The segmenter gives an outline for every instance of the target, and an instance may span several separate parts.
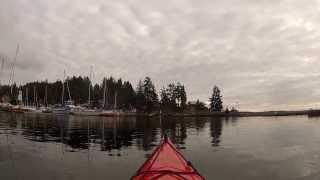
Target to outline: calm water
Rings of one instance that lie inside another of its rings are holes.
[[[132,118],[113,118],[60,116],[42,115],[0,113],[0,180],[8,179],[31,180],[37,179],[56,180],[64,180],[125,179],[129,179],[146,159],[160,140],[160,119]],[[243,179],[276,180],[297,179],[320,180],[320,119],[314,118],[310,119],[304,116],[294,117],[261,117],[218,119],[220,118],[189,118],[163,119],[162,126],[170,136],[176,145],[180,149],[187,159],[191,161],[198,171],[208,179],[230,180]]]

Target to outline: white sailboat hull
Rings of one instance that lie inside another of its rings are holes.
[[[80,111],[72,111],[71,113],[72,115],[83,116],[100,116],[102,112],[101,111],[89,110],[82,110]]]
[[[70,109],[62,107],[60,108],[53,108],[52,111],[53,114],[69,114],[70,113]]]

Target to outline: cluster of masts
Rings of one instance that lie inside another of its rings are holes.
[[[8,83],[11,88],[10,91],[12,95],[14,81],[15,72],[15,68],[17,59],[19,52],[19,45],[18,43],[16,50],[14,58],[9,68],[10,72],[9,77],[9,81]],[[1,64],[0,75],[2,78],[3,74],[4,68],[6,57],[3,56],[2,59]],[[2,84],[1,79],[0,77],[0,84]]]
[[[56,113],[69,113],[71,112],[80,114],[84,114],[89,113],[93,115],[97,115],[103,113],[112,115],[117,107],[117,92],[115,92],[115,98],[114,109],[110,111],[106,112],[105,110],[94,110],[90,109],[91,105],[91,88],[92,84],[91,81],[93,73],[93,68],[91,65],[90,70],[89,80],[88,97],[88,108],[79,107],[74,105],[72,99],[70,90],[68,82],[66,79],[66,74],[65,70],[62,84],[61,103],[53,106],[49,110],[48,103],[48,86],[45,87],[45,92],[44,103],[45,107],[40,107],[38,100],[36,87],[33,87],[33,106],[32,108],[29,102],[29,90],[27,86],[25,91],[26,98],[24,98],[25,102],[23,102],[22,91],[23,90],[19,90],[18,98],[17,99],[20,105],[25,104],[22,106],[18,106],[17,109],[23,111],[28,111],[43,112],[41,111]],[[15,83],[14,79],[15,73],[15,68],[19,51],[19,44],[17,47],[14,59],[10,67],[10,71],[9,82],[11,96],[13,96],[13,87]],[[106,100],[106,95],[107,89],[106,82],[104,82],[103,106],[104,109],[107,105]],[[0,76],[2,76],[4,67],[5,58],[3,56],[2,60],[0,72]],[[68,99],[69,100],[65,101],[65,93],[66,89],[68,94]],[[9,104],[8,106],[4,107],[12,110],[13,105]],[[0,108],[4,109],[2,103]],[[38,110],[42,108],[42,110]],[[1,85],[1,80],[0,83]]]

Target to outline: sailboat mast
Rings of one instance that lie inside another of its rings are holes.
[[[33,102],[34,107],[36,107],[36,87],[34,85],[33,91],[34,89]]]
[[[26,87],[26,106],[29,106],[29,102],[28,91],[28,87]]]
[[[70,80],[67,79],[66,81],[68,93],[69,98],[70,102],[72,100],[69,86],[68,81]]]
[[[17,59],[19,51],[19,45],[18,43],[16,50],[15,58],[12,65],[12,69],[11,84],[12,82],[11,87],[11,96],[13,93],[13,86],[12,86],[14,83],[15,67],[15,66]]]
[[[106,106],[106,81],[107,83],[106,78],[104,78],[104,88],[103,101],[103,107],[105,110]]]
[[[2,81],[2,76],[4,67],[4,63],[5,59],[3,56],[2,60],[0,74],[0,86],[2,84],[1,79]]]
[[[117,91],[115,91],[115,95],[114,99],[115,97],[114,102],[114,109],[117,109]]]
[[[47,93],[47,85],[45,88],[45,106],[47,107],[48,106]]]
[[[65,69],[64,71],[64,75],[62,83],[62,94],[61,99],[62,103],[61,101],[62,105],[64,105],[64,93],[65,89],[64,85],[65,81]]]
[[[89,81],[88,94],[89,92],[88,97],[88,106],[90,106],[91,102],[91,85],[92,71],[92,65],[90,68]]]

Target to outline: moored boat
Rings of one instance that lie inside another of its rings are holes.
[[[102,112],[101,110],[91,109],[82,108],[78,108],[76,109],[72,109],[70,113],[70,114],[74,115],[85,116],[100,116]]]
[[[154,179],[161,180],[204,180],[204,179],[191,164],[191,163],[186,160],[183,156],[175,147],[169,138],[165,137],[161,141],[157,148],[156,148],[152,154],[148,159],[141,167],[137,172],[136,175],[131,178],[133,180],[156,180]]]
[[[43,107],[45,108],[41,109],[42,113],[52,113],[52,108],[48,107]]]
[[[70,90],[69,91],[68,81],[65,80],[65,70],[64,73],[64,81],[62,83],[62,89],[61,100],[61,104],[56,104],[52,109],[52,113],[54,114],[63,115],[70,114],[70,109],[74,107],[73,102],[71,99]],[[69,98],[69,100],[65,101],[64,99],[65,83],[66,81]]]
[[[70,112],[70,108],[68,106],[62,105],[55,105],[52,109],[52,113],[55,114],[69,114]]]
[[[26,108],[25,110],[22,106],[16,105],[17,106],[12,106],[12,108],[8,111],[18,113],[22,113],[26,112]]]
[[[31,114],[35,114],[42,113],[41,109],[40,108],[30,107],[24,107],[25,113]]]
[[[0,111],[11,111],[11,110],[13,106],[9,103],[0,103]]]
[[[100,116],[112,117],[113,116],[120,116],[122,113],[118,111],[114,110],[103,110],[100,114]]]

